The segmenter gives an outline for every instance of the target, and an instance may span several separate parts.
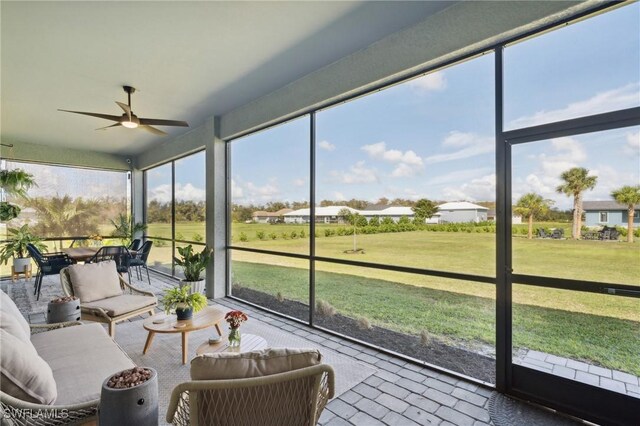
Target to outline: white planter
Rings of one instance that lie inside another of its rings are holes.
[[[13,262],[14,271],[19,272],[23,272],[26,270],[30,269],[31,262],[31,258],[15,258],[14,257]]]
[[[203,279],[196,281],[190,281],[182,280],[181,282],[181,286],[189,286],[190,288],[190,294],[197,293],[205,294],[205,281],[206,280]]]

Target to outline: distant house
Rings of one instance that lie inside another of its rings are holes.
[[[407,217],[411,220],[413,219],[415,214],[411,207],[382,205],[369,205],[363,210],[359,212],[362,215],[368,220],[377,217],[380,221],[385,218],[389,218],[396,222],[397,222],[403,217]]]
[[[487,220],[490,221],[496,221],[496,211],[493,209],[489,209],[487,212]],[[512,224],[521,224],[522,222],[522,216],[518,215],[512,215]]]
[[[357,210],[346,206],[327,206],[325,207],[316,207],[315,210],[316,223],[344,223],[344,217],[338,214],[343,209],[347,209],[353,213],[361,213]],[[285,223],[310,223],[311,219],[311,208],[305,208],[291,211],[283,215]]]
[[[278,221],[280,217],[284,216],[285,214],[294,211],[291,209],[285,208],[275,212],[257,211],[252,214],[252,218],[253,222],[258,223],[274,223]]]
[[[485,207],[468,202],[448,202],[438,206],[438,212],[440,215],[439,223],[462,223],[487,221],[487,213],[489,209]]]
[[[619,204],[614,201],[583,201],[583,209],[585,212],[585,220],[584,225],[589,227],[606,226],[626,226],[628,223],[628,209],[626,205]],[[636,208],[633,221],[635,225],[640,225],[640,205],[635,205]]]

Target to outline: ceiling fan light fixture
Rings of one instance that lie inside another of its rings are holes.
[[[131,121],[122,121],[121,124],[123,126],[130,129],[137,128],[139,124],[137,122]]]

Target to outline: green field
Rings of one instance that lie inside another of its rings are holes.
[[[495,286],[488,284],[343,265],[327,262],[316,262],[316,297],[327,301],[341,313],[354,318],[365,317],[373,324],[416,335],[423,330],[439,338],[467,345],[493,345],[495,338]],[[578,359],[640,375],[640,300],[632,298],[543,288],[515,284],[513,288],[514,345]],[[364,254],[344,253],[353,247],[353,236],[325,236],[324,229],[336,229],[342,226],[321,224],[317,226],[316,252],[318,256],[495,277],[495,233],[415,231],[411,232],[357,235],[357,247],[364,249]],[[512,238],[514,273],[640,286],[640,243],[536,239],[528,240],[520,233]],[[308,260],[239,251],[233,251],[233,283],[308,304]],[[234,224],[232,225],[233,245],[293,253],[309,254],[309,227],[304,225]],[[169,225],[151,225],[149,235],[170,237]],[[158,247],[154,256],[161,263],[169,263],[171,254],[168,247]],[[183,234],[202,232],[201,224],[182,224]],[[569,235],[570,223],[543,223],[535,226],[562,227]],[[305,233],[305,238],[290,238],[292,231]],[[262,241],[257,237],[260,231],[266,235]],[[240,233],[244,233],[247,241],[240,241]]]

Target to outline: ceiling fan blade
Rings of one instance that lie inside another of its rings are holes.
[[[132,115],[131,109],[129,106],[129,105],[116,101],[116,102],[123,110],[128,116],[129,122],[131,119],[131,113]]]
[[[58,109],[58,111],[61,111],[73,113],[90,116],[119,122],[121,118],[120,116],[96,113],[86,112],[74,111],[68,110]]]
[[[140,118],[140,125],[153,125],[172,126],[189,127],[188,123],[184,121],[171,120],[157,119],[144,118]]]
[[[151,126],[142,124],[138,127],[157,135],[162,136],[167,135],[167,133],[161,130]]]
[[[95,129],[96,130],[104,130],[109,128],[121,126],[120,122],[115,124]]]

